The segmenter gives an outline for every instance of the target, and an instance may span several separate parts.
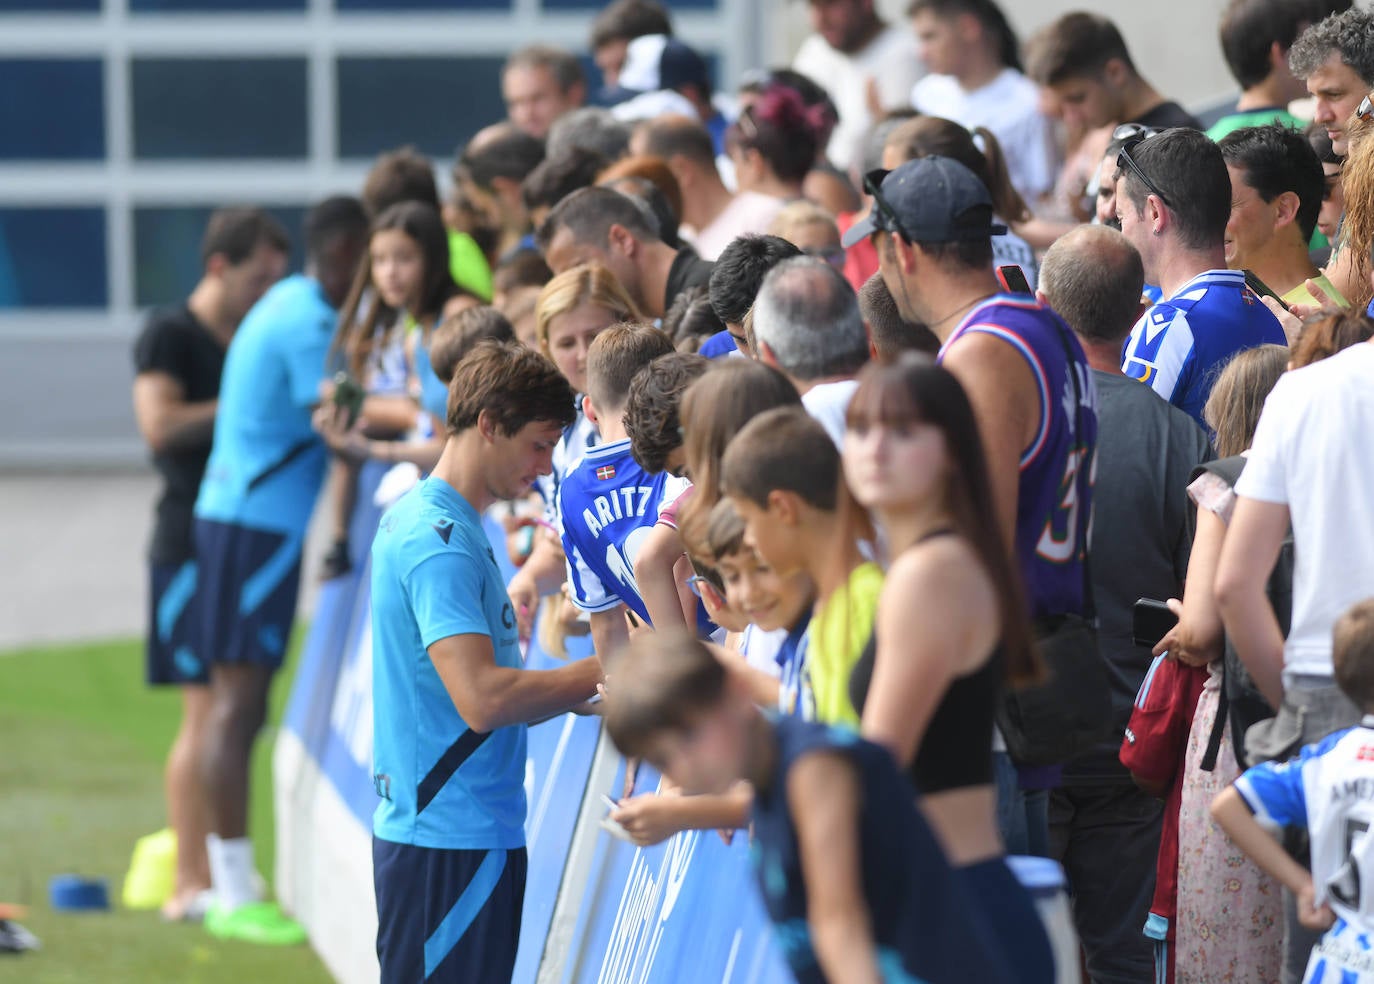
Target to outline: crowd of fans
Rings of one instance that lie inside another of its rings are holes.
[[[654,0],[614,0],[595,18],[589,44],[604,84],[596,90],[573,53],[537,44],[511,55],[500,79],[508,114],[461,147],[442,199],[430,160],[405,147],[377,159],[359,196],[327,198],[305,220],[306,270],[285,278],[287,234],[259,209],[219,210],[204,235],[204,277],[185,304],[153,313],[135,351],[134,410],[165,482],[150,559],[149,681],[181,686],[185,715],[167,764],[168,813],[178,836],[177,887],[163,914],[257,943],[296,943],[304,931],[263,898],[247,829],[247,765],[295,614],[305,528],[329,474],[327,579],[371,570],[377,809],[373,856],[383,981],[505,981],[513,965],[524,882],[524,725],[570,710],[601,714],[620,750],[661,770],[662,789],[616,800],[610,825],[645,846],[685,829],[749,830],[763,898],[798,981],[1052,981],[1056,964],[1044,926],[1006,856],[1043,855],[1063,864],[1086,976],[1095,982],[1374,981],[1374,906],[1361,892],[1374,867],[1374,608],[1374,515],[1357,497],[1374,483],[1374,139],[1374,15],[1335,0],[1230,0],[1218,46],[1242,94],[1205,124],[1151,85],[1107,16],[1069,12],[1020,40],[994,0],[914,0],[903,23],[883,23],[868,0],[810,0],[812,28],[791,67],[752,72],[726,93]],[[534,634],[550,654],[587,635],[595,654],[549,671],[522,670],[522,648]],[[354,523],[366,470],[384,470],[380,529]],[[487,528],[496,520],[517,573],[506,583]]]

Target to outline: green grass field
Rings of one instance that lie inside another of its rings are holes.
[[[178,984],[255,984],[259,982],[328,982],[330,978],[310,948],[264,949],[216,941],[197,926],[164,924],[155,912],[127,912],[116,907],[135,838],[164,826],[162,762],[178,721],[179,698],[175,690],[150,690],[143,685],[141,641],[122,641],[0,653],[0,903],[28,904],[31,912],[21,921],[43,941],[42,951],[18,956],[0,955],[0,981],[51,984],[174,982]],[[271,881],[274,862],[270,760],[272,729],[259,742],[254,764],[251,804],[258,868]],[[110,913],[70,914],[53,912],[47,902],[48,879],[63,872],[107,879],[116,909]],[[294,659],[274,685],[271,721],[275,723],[289,693]]]

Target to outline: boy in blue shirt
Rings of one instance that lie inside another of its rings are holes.
[[[252,745],[265,717],[270,680],[284,658],[295,613],[303,541],[324,472],[327,451],[310,426],[340,305],[347,293],[366,242],[367,218],[357,199],[336,196],[313,208],[306,219],[307,266],[305,275],[294,275],[274,285],[246,315],[226,353],[211,452],[193,512],[198,586],[187,613],[187,643],[192,654],[209,666],[212,707],[198,752],[208,814],[207,850],[214,898],[205,916],[205,928],[215,936],[269,945],[303,943],[305,932],[272,905],[258,900],[251,842],[247,835],[248,774]]]
[[[784,954],[799,984],[844,980],[1000,984],[1013,979],[983,917],[948,864],[889,753],[852,733],[789,716],[768,720],[751,701],[746,683],[732,674],[698,641],[679,631],[638,636],[616,666],[606,701],[606,729],[623,755],[644,758],[689,793],[724,793],[743,779],[754,785],[752,859],[762,896]]]
[[[384,514],[371,552],[374,703],[374,784],[381,801],[374,816],[373,858],[382,981],[509,981],[515,961],[526,872],[524,841],[526,724],[563,712],[592,697],[602,676],[598,660],[586,659],[549,671],[523,671],[516,619],[480,515],[491,503],[524,496],[538,476],[550,472],[553,449],[573,415],[573,392],[552,363],[535,351],[514,345],[482,341],[457,367],[450,388],[445,448],[431,475]]]
[[[1360,726],[1333,733],[1287,762],[1266,762],[1249,769],[1214,801],[1211,815],[1241,849],[1296,896],[1299,922],[1309,930],[1327,930],[1309,958],[1303,984],[1368,984],[1374,980],[1374,896],[1367,888],[1374,877],[1374,838],[1367,833],[1374,824],[1374,598],[1356,604],[1334,626],[1333,667],[1336,683],[1365,713]],[[1305,827],[1310,834],[1311,872],[1290,857],[1272,833],[1281,827]]]
[[[670,338],[660,330],[644,325],[627,323],[604,330],[589,347],[587,362],[588,392],[584,399],[584,412],[597,427],[603,443],[588,451],[559,487],[559,518],[573,605],[590,614],[593,639],[598,655],[607,656],[627,639],[623,610],[627,608],[646,623],[651,621],[633,569],[640,550],[658,520],[661,507],[674,501],[690,484],[663,472],[649,473],[635,460],[624,421],[630,382],[640,370],[659,357],[675,352]],[[698,625],[709,632],[709,621],[701,610]]]

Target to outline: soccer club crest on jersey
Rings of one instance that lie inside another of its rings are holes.
[[[616,469],[613,464],[601,465],[596,470],[596,476],[598,480],[605,481],[613,479],[616,475]]]

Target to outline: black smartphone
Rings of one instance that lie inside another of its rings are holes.
[[[1001,265],[996,268],[996,275],[1005,292],[1020,295],[1034,295],[1022,268],[1018,265]]]
[[[1177,618],[1169,609],[1164,601],[1142,598],[1135,602],[1133,609],[1132,639],[1135,644],[1152,648],[1172,630],[1177,623]]]
[[[336,406],[346,409],[347,413],[347,424],[351,428],[357,420],[361,412],[365,394],[360,384],[350,374],[340,371],[334,378],[335,387],[333,395],[333,401]]]
[[[1252,270],[1244,270],[1245,281],[1248,287],[1255,293],[1261,297],[1267,296],[1273,298],[1281,304],[1284,304],[1283,300],[1278,294],[1255,275]]]

